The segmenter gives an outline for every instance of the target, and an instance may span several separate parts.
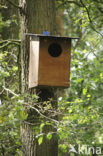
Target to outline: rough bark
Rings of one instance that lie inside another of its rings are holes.
[[[61,36],[64,36],[64,31],[63,18],[63,11],[65,10],[61,9],[58,9],[56,13],[56,21],[57,27],[56,25],[57,29],[57,34]]]
[[[56,30],[55,10],[55,0],[20,0],[20,4],[23,10],[22,9],[22,13],[21,20],[22,20],[21,25],[21,42],[22,40],[21,46],[21,50],[22,72],[22,92],[25,93],[29,92],[31,95],[35,92],[39,93],[40,101],[42,102],[46,101],[51,97],[56,100],[56,97],[54,92],[56,90],[52,88],[38,89],[39,90],[32,89],[28,89],[28,77],[29,57],[29,42],[28,37],[24,34],[27,33],[34,33],[41,34],[43,30],[49,31],[51,35],[55,34]],[[55,133],[53,136],[51,140],[43,139],[43,143],[39,146],[37,141],[35,137],[36,133],[36,129],[39,129],[40,123],[40,117],[36,112],[32,110],[33,111],[29,111],[28,118],[26,122],[22,122],[21,125],[21,129],[22,149],[22,156],[57,156],[58,154],[58,142],[56,138],[55,140]],[[53,127],[49,126],[45,126],[43,130],[44,133],[48,133],[50,131],[56,131]],[[56,107],[57,103],[55,102],[54,106]],[[31,124],[26,123],[28,122],[32,122],[32,124]]]

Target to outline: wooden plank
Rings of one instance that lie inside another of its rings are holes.
[[[71,39],[67,40],[61,40],[63,41],[56,39],[55,40],[49,39],[41,39],[40,42],[40,51],[39,72],[39,80],[38,78],[39,85],[56,86],[65,87],[69,87],[70,68],[70,53]],[[62,54],[58,57],[52,57],[48,52],[48,48],[51,43],[55,43],[53,42],[60,44],[62,48]]]
[[[29,88],[30,88],[34,87],[38,85],[38,75],[39,61],[39,41],[34,41],[30,40],[30,52],[29,67]]]

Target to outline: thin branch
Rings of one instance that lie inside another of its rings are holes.
[[[78,3],[74,1],[66,1],[62,3],[63,4],[58,5],[58,8],[68,3],[77,5],[77,6],[81,7],[83,6]]]
[[[7,43],[2,45],[1,47],[0,45],[0,49],[1,49],[8,46],[11,42],[7,42]]]
[[[10,0],[5,0],[8,2],[13,6],[19,9],[21,8],[19,7],[21,6],[17,5]]]
[[[5,43],[9,41],[14,42],[21,43],[21,40],[11,39],[7,39],[9,40],[0,40],[0,44]]]
[[[31,126],[37,125],[37,123],[35,124],[31,123],[27,121],[22,121],[25,123],[29,125],[33,125]],[[39,126],[39,123],[38,124]]]
[[[99,0],[94,0],[94,2],[99,4],[103,4],[102,0],[98,1]]]
[[[82,5],[86,10],[88,17],[90,23],[93,30],[97,33],[103,37],[103,36],[100,32],[95,29],[94,25],[90,16],[89,10],[88,9],[85,5],[82,0],[80,0],[80,1]]]
[[[19,95],[10,90],[10,89],[3,87],[5,91],[6,91],[13,95],[18,97]]]
[[[37,113],[43,117],[56,123],[58,124],[60,123],[56,120],[48,117],[42,114],[39,110],[34,107],[29,105],[30,108],[34,109]]]
[[[0,42],[0,44],[2,44],[4,45],[0,46],[0,50],[1,49],[10,45],[10,44],[14,44],[19,46],[20,45],[20,41],[14,40],[6,40],[2,42]],[[3,44],[4,42],[5,44]]]
[[[0,93],[0,95],[4,92],[4,88]]]
[[[103,8],[97,6],[97,8],[102,14],[103,12]]]

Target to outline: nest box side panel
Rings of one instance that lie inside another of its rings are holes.
[[[40,44],[40,51],[39,74],[39,86],[48,86],[65,87],[69,87],[70,68],[70,55],[71,43],[71,39],[69,40],[47,39],[41,39]],[[60,53],[60,48],[61,50],[60,56],[58,56],[58,50]],[[53,51],[53,49],[56,52],[55,54]],[[51,46],[53,45],[54,47]],[[57,47],[55,46],[58,45]],[[50,49],[51,47],[51,51]]]
[[[38,75],[39,61],[39,41],[36,41],[30,40],[30,52],[29,67],[29,88],[36,87],[38,84]]]

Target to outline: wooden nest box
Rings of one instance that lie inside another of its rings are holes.
[[[74,38],[65,37],[51,36],[47,36],[35,34],[26,34],[30,36],[30,50],[29,69],[29,88],[38,87],[44,87],[48,86],[55,87],[69,87],[70,68],[71,47],[71,39],[73,39]]]

